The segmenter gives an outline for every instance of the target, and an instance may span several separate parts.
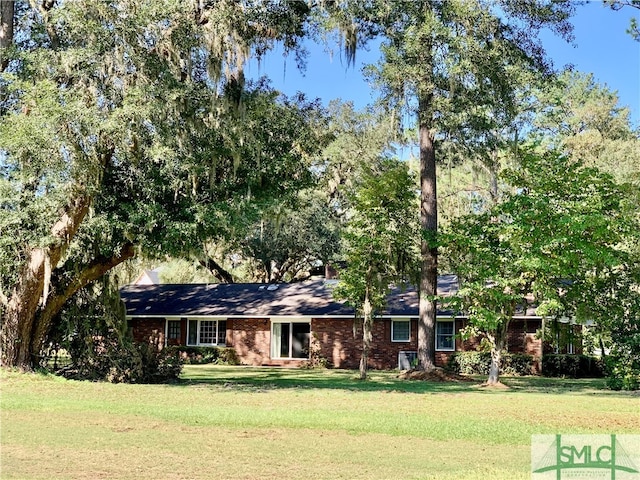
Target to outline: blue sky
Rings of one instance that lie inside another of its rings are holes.
[[[632,123],[640,127],[640,42],[636,42],[626,32],[631,16],[640,17],[640,10],[628,8],[616,12],[604,7],[600,1],[593,1],[578,7],[573,20],[575,38],[571,45],[549,33],[542,36],[543,44],[556,69],[570,64],[580,71],[593,73],[597,81],[618,92],[621,105],[630,107]],[[338,50],[331,55],[316,45],[309,45],[308,67],[304,73],[298,71],[293,57],[286,58],[277,50],[268,54],[259,65],[252,63],[246,73],[253,78],[264,74],[270,77],[274,88],[288,95],[301,91],[311,98],[319,97],[325,103],[335,98],[353,102],[359,108],[373,102],[377,95],[362,77],[361,69],[364,64],[375,62],[380,54],[377,50],[357,52],[356,67],[347,68]]]

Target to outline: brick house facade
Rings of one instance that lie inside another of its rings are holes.
[[[127,317],[135,340],[142,343],[157,338],[161,345],[213,345],[233,348],[242,363],[248,365],[298,366],[311,360],[311,355],[336,368],[357,368],[361,357],[362,330],[354,321],[352,308],[333,299],[329,285],[322,281],[271,286],[254,284],[212,285],[134,285],[122,288],[121,295],[127,308]],[[417,294],[412,290],[393,292],[388,301],[387,309],[376,318],[373,325],[373,340],[369,368],[380,369],[410,368],[417,352]],[[464,317],[453,317],[451,312],[439,312],[436,324],[436,364],[443,366],[454,352],[479,349],[479,341],[462,341],[458,334],[467,322]],[[535,333],[542,327],[542,320],[531,307],[511,321],[508,333],[508,351],[532,354],[539,360],[543,352],[542,342]],[[443,295],[455,291],[458,283],[451,276],[440,280]]]

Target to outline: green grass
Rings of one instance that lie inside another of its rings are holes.
[[[565,380],[538,378],[506,378],[507,390],[486,390],[473,383],[441,383],[398,380],[394,372],[373,372],[367,382],[356,381],[354,372],[335,370],[294,370],[200,365],[185,367],[183,380],[173,385],[121,385],[68,381],[56,377],[2,372],[1,479],[124,479],[147,478],[178,479],[256,479],[282,477],[293,479],[376,479],[444,478],[467,479],[502,478],[506,479],[529,478],[530,435],[537,433],[638,433],[640,414],[637,395],[605,391],[601,380]]]

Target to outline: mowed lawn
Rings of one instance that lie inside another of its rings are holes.
[[[373,372],[367,382],[356,381],[354,372],[337,370],[311,370],[210,366],[185,366],[182,382],[172,385],[130,385],[69,381],[52,376],[1,372],[1,479],[395,479],[524,479],[530,477],[530,436],[539,433],[640,433],[640,396],[602,390],[602,380],[552,380],[541,378],[506,378],[507,390],[486,390],[473,383],[445,383],[399,380],[394,372]]]

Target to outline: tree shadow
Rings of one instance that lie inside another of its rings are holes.
[[[357,392],[391,392],[414,393],[418,394],[444,392],[453,393],[468,391],[475,382],[432,382],[403,380],[398,378],[398,372],[388,371],[371,371],[367,380],[359,380],[357,371],[351,370],[329,369],[331,370],[286,368],[278,367],[221,367],[189,366],[182,377],[175,385],[180,386],[203,385],[221,386],[225,388],[246,390],[263,391],[282,389],[322,389],[343,390]]]
[[[529,376],[525,377],[505,377],[504,383],[508,385],[511,390],[517,392],[547,393],[560,394],[599,394],[628,396],[627,392],[615,392],[608,389],[604,378],[557,378],[537,376]]]
[[[326,389],[359,392],[394,392],[420,394],[445,393],[454,394],[466,393],[503,394],[519,393],[588,394],[602,394],[613,395],[617,393],[606,390],[604,379],[567,379],[536,377],[503,377],[502,381],[509,388],[497,390],[479,387],[487,378],[483,376],[470,376],[471,381],[442,381],[406,380],[398,378],[399,371],[371,371],[367,380],[358,380],[356,371],[333,369],[308,369],[273,367],[220,366],[210,365],[191,365],[186,367],[181,379],[172,385],[180,387],[199,386],[214,386],[231,389],[260,392],[282,389]]]

